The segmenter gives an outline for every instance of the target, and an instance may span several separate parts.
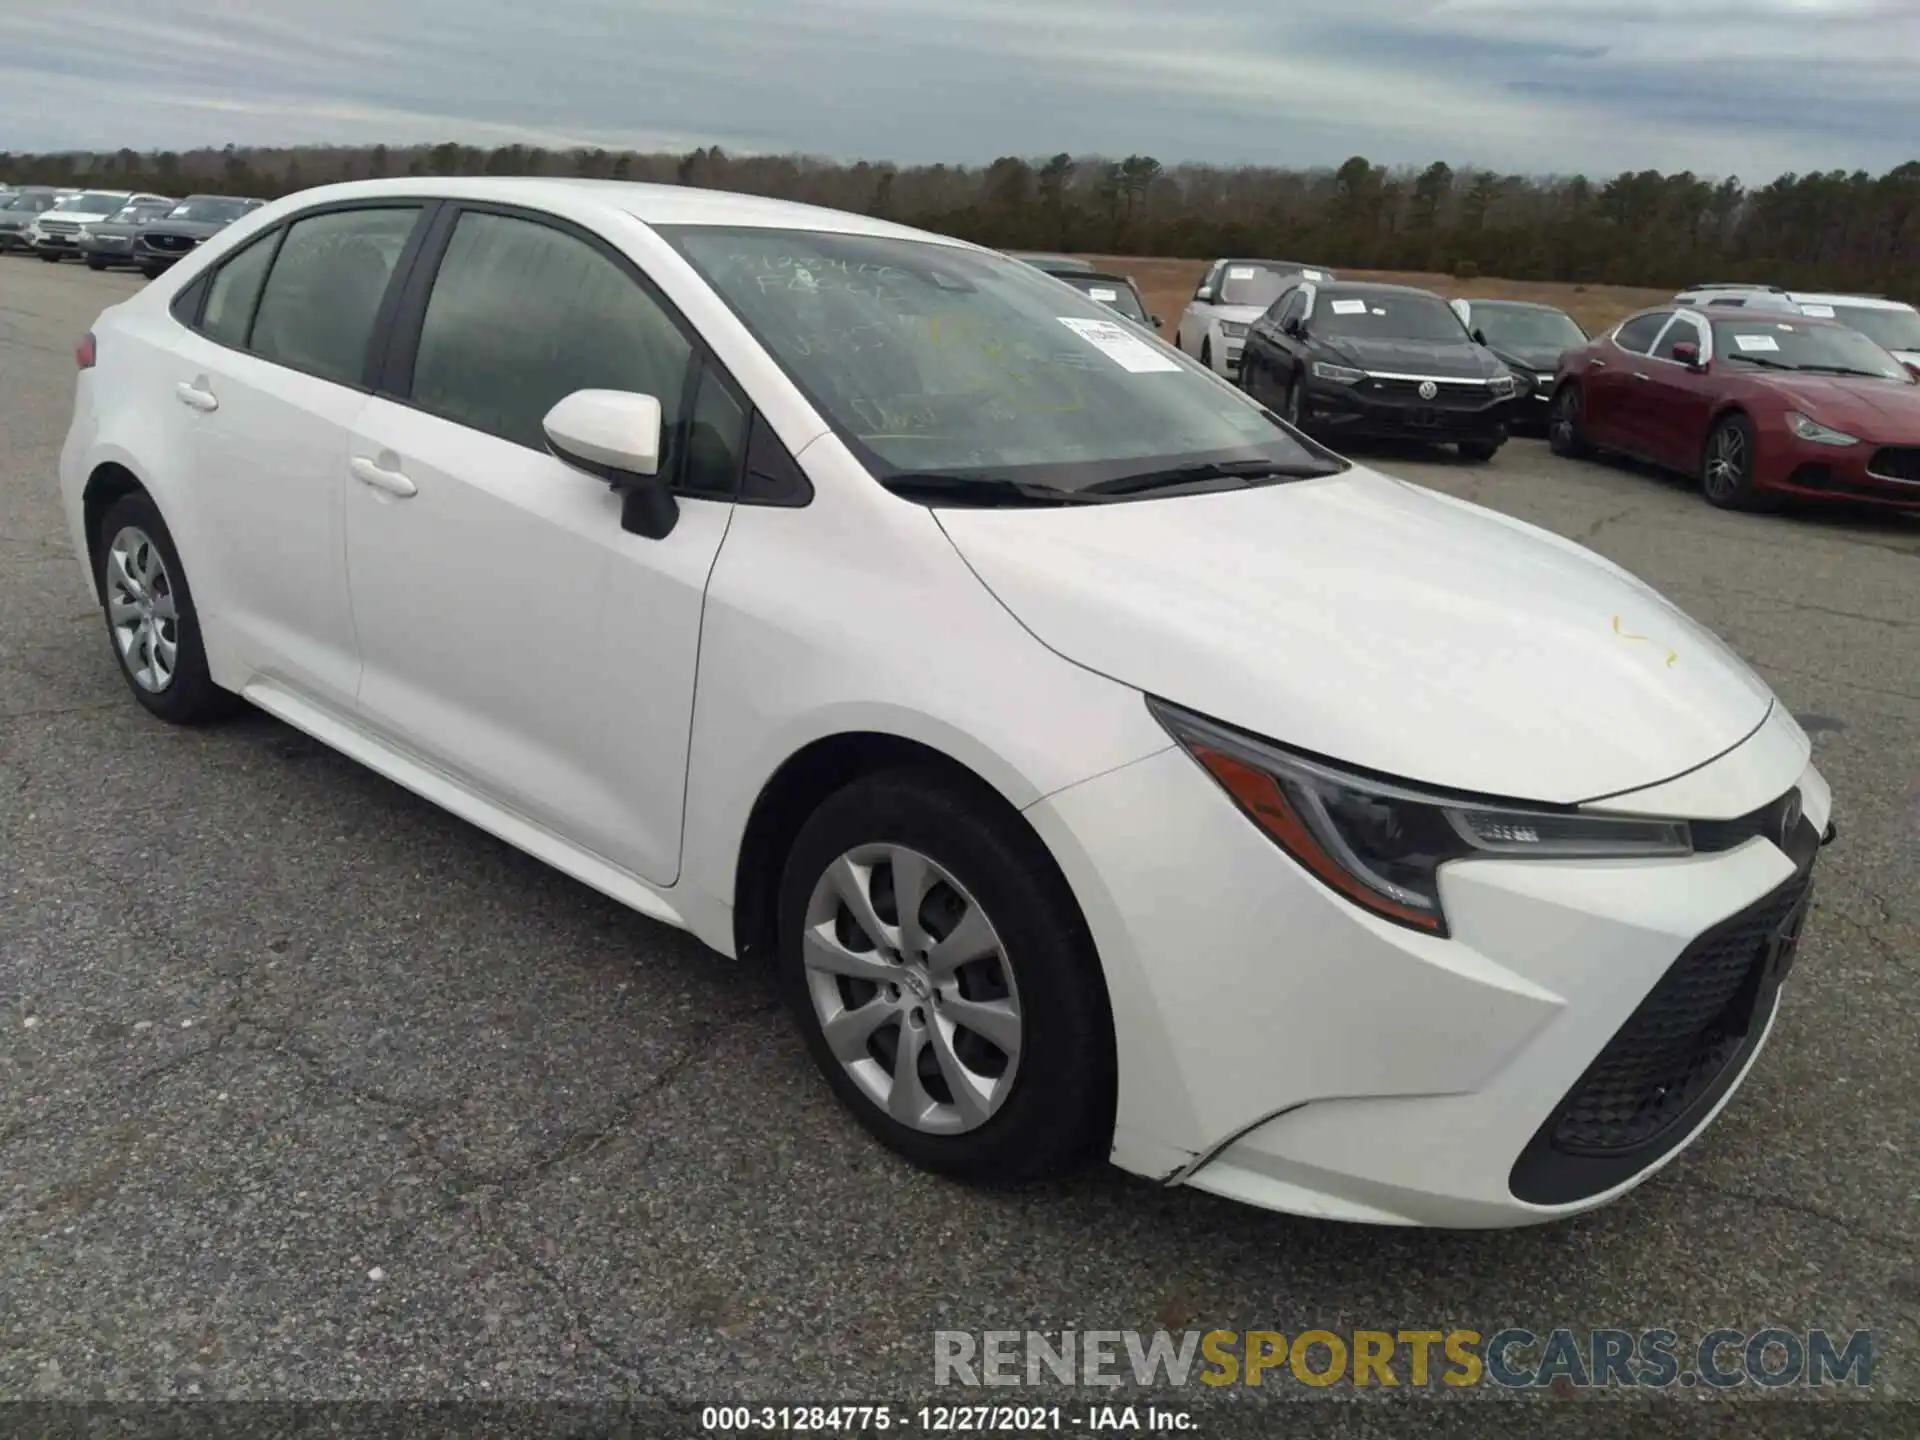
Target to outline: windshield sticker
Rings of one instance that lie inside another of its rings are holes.
[[[1737,347],[1744,352],[1777,352],[1780,348],[1778,341],[1772,335],[1760,334],[1737,334],[1732,337]]]
[[[1077,317],[1056,317],[1061,324],[1074,332],[1127,371],[1134,373],[1176,372],[1181,368],[1175,360],[1155,349],[1138,336],[1129,332],[1120,322],[1082,319]]]
[[[1233,266],[1228,268],[1228,279],[1245,280],[1255,278],[1258,272],[1257,267],[1247,266]]]
[[[1834,307],[1829,305],[1803,304],[1800,308],[1802,313],[1807,316],[1817,318],[1836,318],[1836,312]]]
[[[1313,281],[1322,281],[1326,278],[1323,272],[1313,269],[1307,269],[1302,271],[1303,276],[1307,279]]]
[[[1368,307],[1367,302],[1362,299],[1333,299],[1331,303],[1331,309],[1334,314],[1345,315],[1366,314]]]
[[[1096,288],[1090,288],[1088,292],[1089,296],[1098,301],[1111,303],[1118,300],[1118,292],[1112,289]]]
[[[1384,308],[1375,307],[1371,313],[1376,316],[1382,317],[1386,316],[1387,312]]]

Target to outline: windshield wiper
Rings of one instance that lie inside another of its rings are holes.
[[[1260,482],[1315,478],[1339,473],[1345,466],[1298,462],[1289,464],[1266,461],[1235,461],[1231,462],[1206,462],[1118,477],[1087,486],[1081,493],[1097,495],[1128,495],[1186,487],[1194,487],[1208,490],[1250,487]]]
[[[999,476],[972,476],[918,472],[908,472],[881,478],[880,483],[891,492],[908,499],[976,506],[1047,506],[1083,503],[1098,503],[1107,498],[1035,482],[1021,481]]]
[[[1791,371],[1802,367],[1787,364],[1783,362],[1769,359],[1750,353],[1741,352],[1730,355],[1726,358],[1762,367],[1786,371]]]
[[[1848,375],[1882,379],[1897,378],[1882,371],[1868,370],[1856,367],[1836,365],[1802,364],[1797,367],[1803,371],[1840,375]]]

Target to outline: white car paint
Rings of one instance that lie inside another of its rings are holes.
[[[1228,305],[1219,301],[1220,289],[1231,261],[1222,259],[1214,261],[1204,276],[1176,326],[1175,343],[1180,349],[1209,365],[1217,373],[1230,378],[1236,375],[1247,329],[1266,312],[1267,305]],[[1309,267],[1300,273],[1310,281],[1329,277],[1329,272]],[[1229,333],[1228,326],[1237,329],[1238,333]]]
[[[40,214],[26,233],[37,240],[51,221],[58,227],[71,227],[67,233],[76,233],[81,227],[108,221],[122,209],[130,205],[148,203],[171,203],[170,198],[143,192],[110,192],[89,191],[72,193],[68,201]],[[93,203],[73,209],[72,200],[85,200],[87,195],[104,195],[114,203],[103,207]]]
[[[815,740],[871,734],[919,742],[969,769],[1030,823],[1059,865],[1095,939],[1113,1013],[1119,1070],[1112,1159],[1123,1168],[1277,1209],[1368,1222],[1492,1226],[1545,1221],[1603,1203],[1668,1163],[1706,1124],[1692,1120],[1671,1150],[1606,1190],[1551,1204],[1518,1199],[1507,1177],[1542,1120],[1695,936],[1773,892],[1794,867],[1766,838],[1681,858],[1601,861],[1464,858],[1439,871],[1450,936],[1395,925],[1323,885],[1260,831],[1150,712],[1145,692],[1351,766],[1530,802],[1591,801],[1590,810],[1708,820],[1743,816],[1798,786],[1812,824],[1825,827],[1831,802],[1805,734],[1727,648],[1612,562],[1532,527],[1364,470],[1269,488],[1054,509],[937,509],[892,495],[655,225],[687,222],[811,229],[959,245],[861,216],[677,187],[475,178],[365,182],[285,198],[235,223],[96,323],[98,363],[80,374],[59,480],[76,550],[92,581],[85,492],[104,465],[130,469],[164,514],[193,587],[215,682],[579,879],[731,956],[742,842],[754,804],[782,764]],[[800,509],[683,499],[679,524],[661,540],[626,532],[606,484],[541,453],[212,344],[170,317],[171,300],[249,239],[313,203],[405,194],[513,202],[591,229],[642,268],[738,381],[814,487]]]

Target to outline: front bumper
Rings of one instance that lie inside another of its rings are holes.
[[[105,236],[93,235],[79,242],[79,252],[86,257],[125,262],[131,262],[133,255],[133,238],[129,236]]]
[[[1439,442],[1504,440],[1515,403],[1512,397],[1495,397],[1483,389],[1468,397],[1444,392],[1423,398],[1413,384],[1373,379],[1348,386],[1307,376],[1302,395],[1302,420],[1311,433],[1328,438],[1405,439]]]
[[[1171,750],[1050,797],[1028,811],[1079,894],[1100,950],[1114,1008],[1120,1075],[1113,1160],[1122,1167],[1273,1209],[1350,1221],[1485,1228],[1544,1222],[1600,1205],[1646,1179],[1694,1139],[1733,1092],[1765,1040],[1779,975],[1762,976],[1746,999],[1744,1030],[1703,1085],[1696,1076],[1651,1136],[1593,1134],[1619,1096],[1590,1082],[1597,1059],[1621,1072],[1620,1038],[1669,975],[1698,961],[1702,939],[1777,899],[1804,871],[1765,838],[1679,860],[1546,863],[1478,860],[1449,865],[1442,882],[1453,938],[1422,935],[1365,914],[1308,876],[1251,825],[1183,752]],[[1815,838],[1829,824],[1830,796],[1791,720],[1776,718],[1742,749],[1689,779],[1690,792],[1741,815],[1798,784]],[[1601,1167],[1558,1164],[1582,1136],[1621,1142]],[[1181,863],[1167,865],[1168,838],[1177,837]]]
[[[0,253],[11,251],[27,251],[32,248],[23,231],[13,230],[0,230]]]
[[[1525,386],[1510,405],[1507,421],[1510,430],[1531,435],[1545,434],[1548,428],[1550,407],[1557,377],[1551,374],[1527,378]]]
[[[1756,487],[1809,499],[1842,500],[1909,509],[1920,507],[1920,436],[1905,445],[1864,442],[1853,446],[1839,447],[1812,444],[1783,429],[1762,439]]]
[[[63,257],[76,257],[81,253],[79,236],[74,232],[42,232],[33,241],[32,248],[36,254],[51,254]]]

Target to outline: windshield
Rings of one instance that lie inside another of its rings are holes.
[[[1343,465],[1295,438],[1260,406],[1157,339],[1117,320],[1104,305],[1003,256],[917,240],[808,231],[663,226],[659,229],[709,283],[882,482],[917,476],[972,483],[986,491],[1013,482],[1074,491],[1183,466],[1225,464],[1333,471]]]
[[[54,197],[39,195],[17,196],[3,207],[8,210],[40,213],[52,208],[56,202]]]
[[[1867,307],[1836,305],[1831,307],[1834,317],[1843,324],[1863,334],[1888,351],[1920,351],[1920,312],[1908,309],[1887,309]],[[1807,313],[1816,313],[1808,306]]]
[[[111,217],[112,223],[119,224],[139,224],[166,214],[166,207],[148,204],[125,206]]]
[[[64,199],[59,208],[81,213],[112,213],[125,206],[129,198],[125,192],[88,192]]]
[[[1910,375],[1896,359],[1866,335],[1832,323],[1747,319],[1715,321],[1715,352],[1721,359],[1743,366],[1861,375],[1910,381]]]
[[[1436,296],[1401,292],[1370,292],[1344,293],[1338,290],[1321,290],[1317,296],[1310,324],[1316,334],[1362,338],[1464,343],[1469,338],[1456,313]]]
[[[1113,280],[1088,276],[1061,276],[1069,283],[1093,299],[1117,311],[1128,318],[1141,323],[1150,323],[1149,318],[1131,286]]]
[[[242,201],[218,199],[195,199],[182,202],[168,212],[166,218],[174,220],[188,220],[205,222],[233,220],[245,211],[246,205]]]
[[[1276,268],[1255,264],[1235,264],[1227,265],[1219,286],[1217,303],[1229,306],[1268,307],[1299,277],[1300,271],[1295,267]]]
[[[1494,348],[1519,350],[1523,349],[1572,348],[1585,344],[1589,337],[1566,313],[1550,308],[1514,307],[1476,303],[1471,308],[1472,322]]]

